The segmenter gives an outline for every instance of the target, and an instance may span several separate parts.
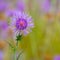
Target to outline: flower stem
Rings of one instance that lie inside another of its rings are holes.
[[[14,60],[16,60],[16,49],[14,52]]]
[[[17,59],[18,60],[19,60],[19,58],[21,55],[23,51],[19,53]]]

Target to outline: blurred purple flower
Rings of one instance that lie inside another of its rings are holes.
[[[17,0],[16,5],[16,6],[18,10],[23,11],[25,10],[25,4],[23,0]]]
[[[4,58],[4,56],[3,51],[0,51],[0,60],[3,60]]]
[[[32,17],[24,13],[19,11],[15,11],[15,12],[12,18],[11,19],[11,25],[10,25],[14,32],[14,37],[15,37],[19,34],[21,34],[25,36],[26,35],[30,32],[31,32],[31,28],[35,27],[34,26],[34,24],[32,18]]]
[[[5,40],[5,39],[7,36],[8,24],[7,22],[2,20],[1,22],[0,20],[0,39]]]
[[[25,9],[25,4],[24,0],[17,0],[15,4],[15,8],[13,5],[13,9],[8,9],[5,13],[7,17],[9,17],[13,16],[14,12],[14,10],[21,11],[22,13]]]
[[[53,60],[60,60],[60,55],[55,55],[57,56],[54,56]]]
[[[50,0],[44,0],[41,4],[42,11],[47,12],[49,12],[50,6]]]
[[[8,18],[13,16],[14,11],[12,9],[7,11],[6,10],[5,14]]]
[[[0,0],[0,12],[4,12],[7,8],[7,6],[8,6],[6,2],[2,0]]]
[[[5,30],[6,29],[8,25],[7,22],[3,21],[0,21],[0,30]]]

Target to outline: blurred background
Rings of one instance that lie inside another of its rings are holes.
[[[26,12],[27,14],[31,15],[34,21],[34,26],[35,26],[32,32],[23,38],[19,43],[18,49],[17,53],[19,53],[19,50],[20,52],[22,48],[24,52],[22,53],[19,60],[60,60],[60,0],[0,0],[0,21],[2,20],[6,21],[4,20],[9,20],[9,18],[5,16],[9,15],[9,11],[13,10],[14,9]],[[12,49],[9,47],[8,43],[5,42],[8,41],[13,45],[15,46],[15,44],[14,40],[12,40],[10,35],[9,34],[8,38],[5,38],[1,36],[1,34],[4,36],[6,36],[7,33],[0,29],[1,30],[0,32],[2,32],[0,35],[0,56],[0,60],[13,60],[13,56],[14,56]],[[11,33],[10,28],[8,33],[10,34]],[[59,56],[57,57],[59,58],[55,59],[56,57],[54,56]]]

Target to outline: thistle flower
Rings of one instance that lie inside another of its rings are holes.
[[[31,28],[35,27],[34,26],[32,19],[33,18],[25,13],[19,11],[15,11],[13,14],[12,19],[11,17],[11,22],[10,26],[11,26],[14,32],[14,37],[17,37],[19,35],[20,36],[21,35],[25,36],[26,35],[30,32],[31,32]]]

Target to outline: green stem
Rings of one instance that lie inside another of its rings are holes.
[[[20,52],[17,58],[17,60],[19,60],[19,58],[21,55],[23,51],[21,52]]]
[[[14,52],[14,60],[16,60],[16,49]]]
[[[16,43],[16,49],[14,51],[14,60],[17,60],[17,56],[16,56],[18,45],[18,40]]]

